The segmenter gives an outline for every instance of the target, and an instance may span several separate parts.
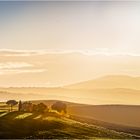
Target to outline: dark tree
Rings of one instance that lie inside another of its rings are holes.
[[[52,105],[51,108],[54,110],[58,111],[60,114],[63,110],[65,114],[67,112],[66,108],[67,110],[67,108],[66,104],[60,101],[58,101]]]
[[[33,105],[33,111],[36,112],[43,113],[48,110],[48,108],[45,104],[41,103],[40,103],[36,105]]]
[[[20,101],[19,100],[18,109],[20,112],[22,107],[22,102]]]
[[[40,102],[37,106],[38,108],[38,112],[42,113],[45,112],[48,108],[45,104],[41,103]]]
[[[14,100],[10,100],[5,103],[10,106],[10,111],[12,111],[12,107],[18,104],[18,102]]]

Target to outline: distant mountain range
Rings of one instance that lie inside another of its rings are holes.
[[[95,89],[100,88],[100,89],[104,88],[108,89],[109,88],[122,88],[133,89],[140,90],[140,77],[133,77],[121,75],[115,75],[110,76],[107,76],[92,80],[86,81],[79,83],[73,84],[65,87],[72,89]]]
[[[104,104],[114,104],[135,105],[140,105],[140,77],[136,77],[124,76],[119,75],[117,76],[107,76],[93,80],[83,82],[67,86],[56,88],[35,87],[27,87],[15,88],[17,87],[11,88],[0,88],[0,97],[1,101],[5,101],[9,99],[24,100],[50,100],[52,99],[57,100],[61,100],[79,103],[92,104],[99,104],[97,105]]]

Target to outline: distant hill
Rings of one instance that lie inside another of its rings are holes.
[[[140,90],[140,77],[133,77],[122,75],[114,75],[110,76],[107,76],[92,80],[86,81],[79,83],[74,84],[67,86],[66,87],[66,88],[73,89],[88,89],[107,88],[107,89],[110,88],[124,88],[133,89]]]

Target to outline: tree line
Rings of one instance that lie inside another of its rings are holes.
[[[24,102],[22,103],[21,101],[17,102],[16,100],[9,100],[5,103],[10,107],[9,110],[10,112],[13,111],[13,107],[17,105],[18,105],[18,111],[33,112],[35,112],[44,113],[49,111],[49,109],[52,111],[55,111],[59,113],[63,113],[66,114],[67,112],[67,105],[64,103],[60,101],[58,101],[52,104],[51,107],[50,109],[48,106],[46,104],[42,103],[34,104],[30,102]]]

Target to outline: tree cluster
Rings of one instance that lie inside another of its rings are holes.
[[[29,102],[26,102],[22,104],[22,103],[20,100],[19,103],[17,101],[13,100],[10,100],[5,103],[10,106],[10,111],[14,110],[12,109],[13,107],[14,106],[18,104],[18,110],[20,111],[24,110],[22,111],[29,111],[30,108],[32,111],[32,112],[36,112],[43,113],[48,111],[49,110],[47,105],[43,104],[45,103],[33,104]],[[60,101],[56,101],[58,102],[53,103],[51,107],[51,110],[54,110],[58,112],[59,113],[67,113],[67,105],[64,103]],[[27,107],[23,109],[23,105]]]

